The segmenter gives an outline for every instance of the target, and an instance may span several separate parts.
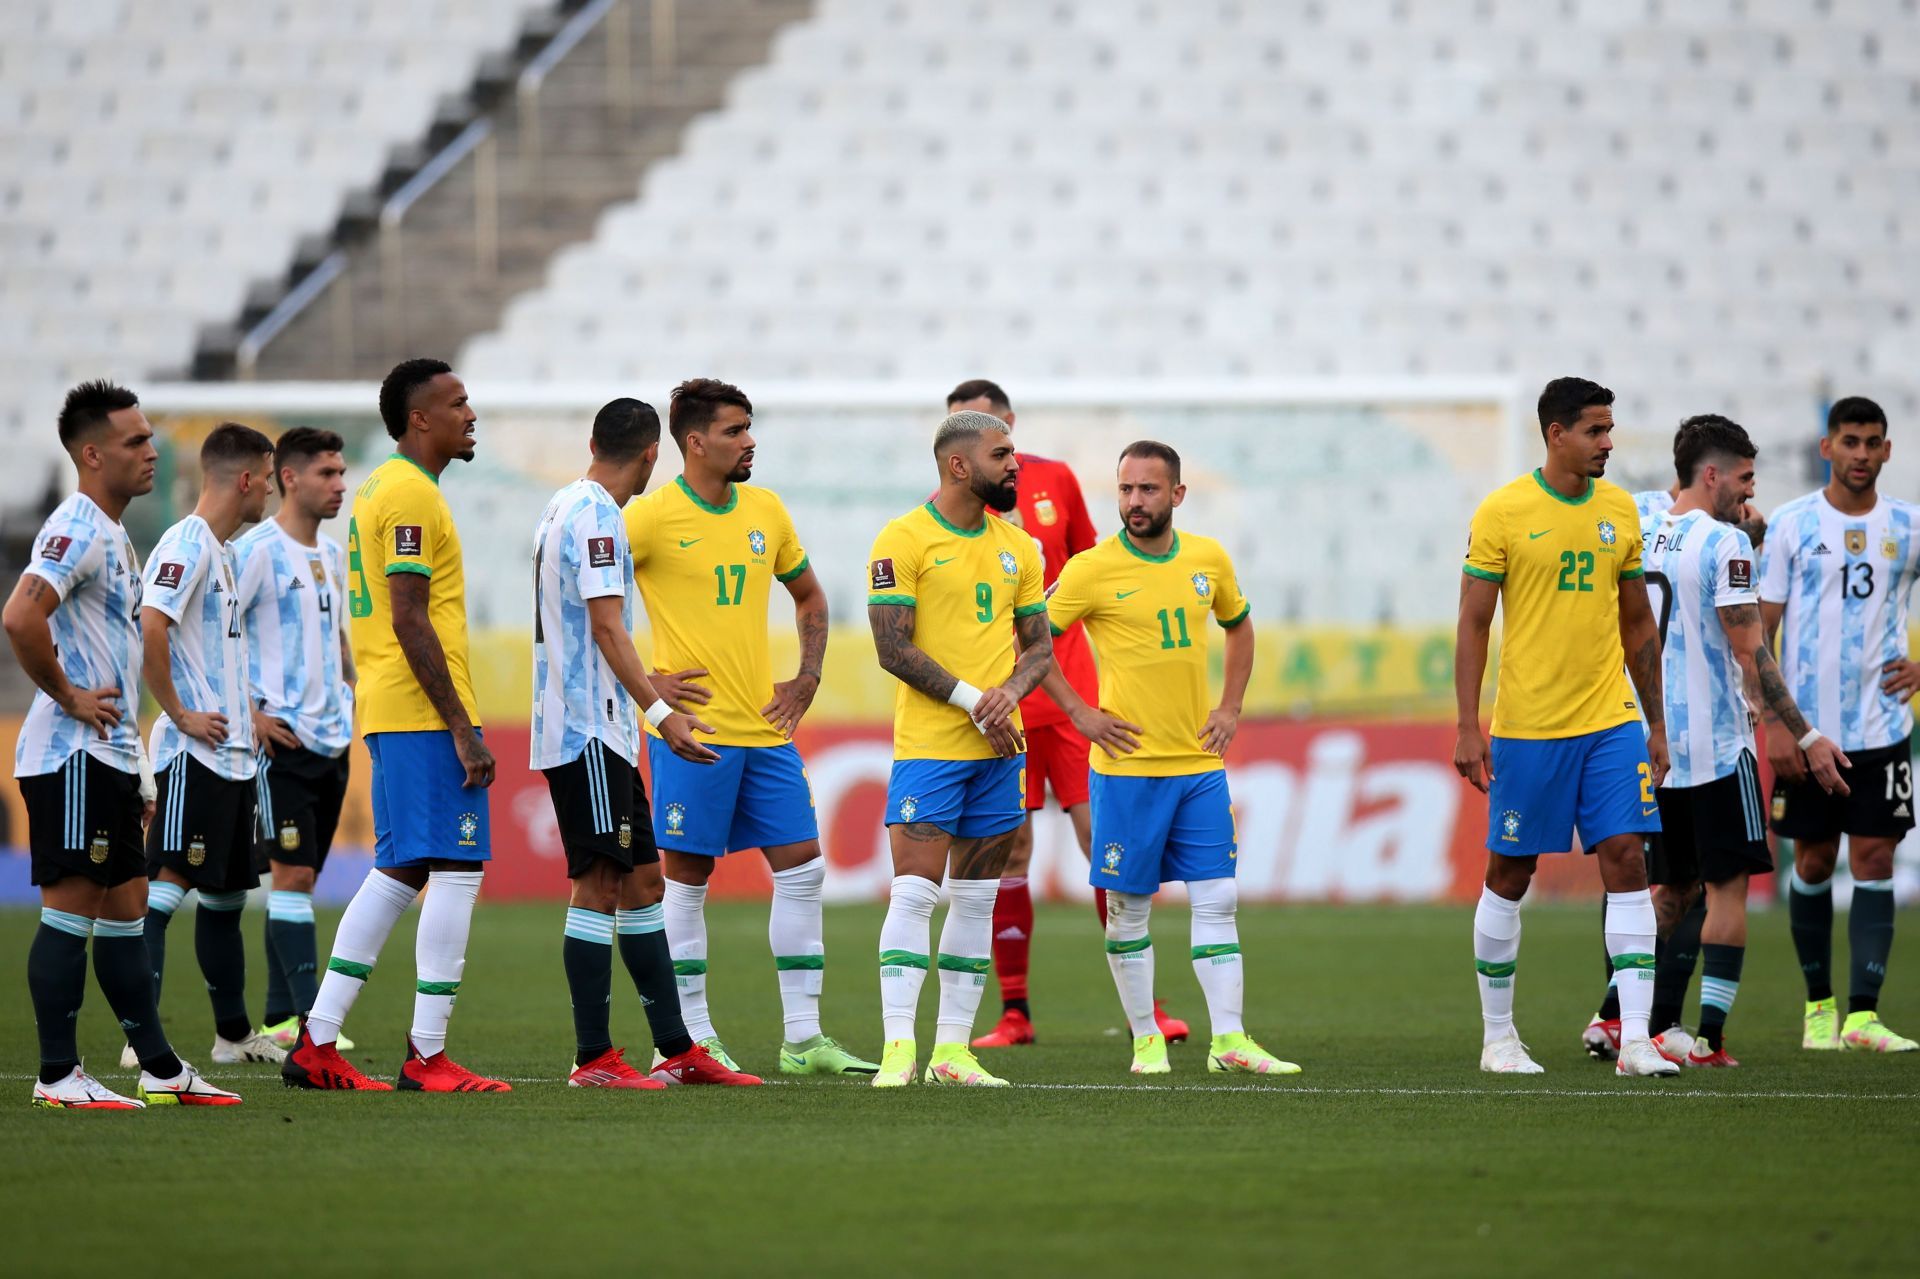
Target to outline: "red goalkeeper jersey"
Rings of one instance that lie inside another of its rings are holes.
[[[1045,585],[1051,586],[1068,560],[1074,555],[1095,545],[1098,537],[1072,469],[1062,462],[1019,452],[1018,509],[1024,530],[1038,543],[1043,559]],[[1097,672],[1083,626],[1077,622],[1053,640],[1055,660],[1072,687],[1091,705],[1097,705],[1098,689]],[[1028,725],[1063,722],[1067,717],[1049,697],[1037,689],[1020,703],[1023,721]]]

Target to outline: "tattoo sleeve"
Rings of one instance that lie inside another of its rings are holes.
[[[800,651],[799,672],[813,675],[817,679],[821,676],[829,631],[828,610],[825,594],[821,592],[815,601],[796,611],[796,625],[799,637]]]
[[[428,618],[428,594],[430,579],[424,575],[410,572],[390,574],[388,580],[394,633],[411,669],[423,692],[450,730],[457,733],[472,731],[471,721],[453,686],[443,647]]]
[[[916,609],[906,605],[869,605],[868,611],[879,663],[883,669],[905,684],[940,701],[947,701],[959,681],[913,643]]]
[[[1755,658],[1763,714],[1769,723],[1778,722],[1796,742],[1808,732],[1809,726],[1787,687],[1782,673],[1772,652],[1763,645],[1756,651]]]
[[[1650,632],[1629,657],[1629,670],[1640,699],[1649,727],[1664,729],[1664,697],[1661,656],[1657,632]]]
[[[1047,615],[1043,610],[1014,620],[1019,652],[1014,669],[1004,686],[1016,699],[1023,698],[1035,688],[1045,676],[1052,663],[1051,631]]]
[[[954,839],[951,850],[951,877],[958,880],[991,879],[1000,875],[1010,855],[1016,832],[1010,831],[1000,835],[968,839]]]

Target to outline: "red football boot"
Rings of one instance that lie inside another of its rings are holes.
[[[652,1070],[651,1078],[662,1085],[700,1085],[755,1086],[764,1083],[760,1077],[728,1069],[697,1043],[687,1051],[664,1061]]]
[[[513,1090],[508,1082],[479,1075],[453,1062],[444,1050],[430,1057],[422,1057],[409,1038],[407,1058],[402,1067],[396,1084],[401,1091],[506,1093]]]
[[[286,1086],[320,1090],[392,1091],[392,1086],[383,1081],[370,1078],[343,1057],[334,1043],[319,1045],[312,1041],[306,1018],[302,1017],[299,1022],[296,1040],[282,1064],[282,1079]]]
[[[1029,1016],[1017,1009],[1008,1008],[991,1031],[972,1040],[970,1046],[974,1048],[998,1048],[1032,1044],[1037,1040]]]
[[[1186,1041],[1189,1037],[1190,1030],[1187,1022],[1167,1014],[1162,1007],[1160,1000],[1156,999],[1154,1005],[1155,1020],[1161,1034],[1169,1045]]]
[[[1719,1049],[1710,1049],[1704,1038],[1695,1038],[1684,1063],[1689,1068],[1738,1068],[1741,1064],[1727,1052],[1724,1041]]]
[[[631,1089],[664,1090],[668,1085],[640,1072],[624,1061],[624,1048],[613,1047],[586,1063],[578,1066],[569,1075],[568,1086]]]

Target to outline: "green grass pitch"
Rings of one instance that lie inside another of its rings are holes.
[[[1729,1041],[1745,1068],[1629,1082],[1583,1057],[1576,1039],[1600,990],[1596,907],[1530,910],[1519,976],[1519,1024],[1548,1073],[1525,1081],[1481,1075],[1467,911],[1441,908],[1257,908],[1243,912],[1250,1031],[1306,1071],[1289,1082],[1208,1076],[1203,1041],[1174,1048],[1171,1083],[1135,1084],[1093,918],[1086,908],[1041,910],[1033,966],[1039,1045],[988,1055],[1014,1089],[873,1091],[849,1080],[631,1095],[566,1089],[571,1029],[559,958],[562,907],[482,905],[453,1031],[458,1059],[517,1080],[512,1096],[320,1095],[285,1091],[271,1071],[218,1073],[248,1097],[241,1109],[95,1114],[41,1112],[26,1105],[36,1050],[22,972],[32,912],[0,911],[0,953],[13,958],[0,999],[0,1042],[11,1103],[0,1107],[0,1190],[10,1207],[5,1269],[13,1274],[209,1275],[257,1265],[286,1275],[751,1274],[1266,1273],[1319,1274],[1700,1273],[1912,1273],[1920,1149],[1920,1058],[1804,1053],[1798,1047],[1800,993],[1783,911],[1759,916]],[[779,1010],[760,903],[722,903],[711,910],[713,1007],[741,1065],[773,1078]],[[878,1056],[877,906],[828,910],[827,1028],[857,1050]],[[360,1064],[390,1078],[401,1050],[413,979],[409,916],[350,1022]],[[177,1045],[203,1063],[211,1028],[184,917],[174,927],[164,1014]],[[1204,1010],[1187,961],[1184,913],[1156,913],[1162,994],[1204,1034]],[[105,1002],[90,988],[80,1042],[105,1080],[128,1085]],[[1884,1016],[1910,1035],[1920,1022],[1920,954],[1894,969]],[[630,985],[616,969],[614,1035],[644,1056],[644,1023]],[[923,1062],[936,997],[932,981],[922,997]],[[247,919],[255,984],[260,916]],[[979,1024],[998,1013],[990,988]]]

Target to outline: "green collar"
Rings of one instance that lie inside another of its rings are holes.
[[[963,537],[973,538],[982,535],[986,530],[987,525],[984,514],[980,528],[971,530],[963,529],[953,524],[944,517],[932,501],[928,501],[924,508],[939,525],[950,532]]]
[[[400,452],[396,451],[390,455],[390,460],[399,460],[413,466],[438,487],[438,478],[415,460]]]
[[[711,514],[723,515],[732,511],[738,503],[738,486],[730,483],[727,502],[724,506],[713,506],[698,495],[685,480],[683,476],[676,476],[675,482],[688,499],[698,508]]]
[[[1169,551],[1164,554],[1156,555],[1145,552],[1132,542],[1126,530],[1122,527],[1118,534],[1121,544],[1133,555],[1145,561],[1153,563],[1167,563],[1176,558],[1180,550],[1179,536],[1176,529]]]
[[[1593,480],[1589,478],[1586,490],[1579,498],[1568,498],[1545,481],[1542,469],[1537,467],[1531,474],[1542,490],[1557,501],[1569,505],[1582,505],[1592,496],[1595,487]]]

